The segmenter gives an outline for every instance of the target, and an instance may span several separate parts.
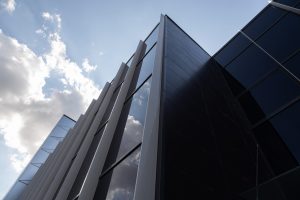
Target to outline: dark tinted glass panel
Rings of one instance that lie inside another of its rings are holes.
[[[300,185],[300,168],[298,167],[292,170],[291,170],[287,173],[280,176],[272,180],[260,185],[258,190],[256,191],[255,188],[252,189],[248,191],[241,195],[242,196],[244,200],[257,200],[256,195],[257,191],[258,191],[258,199],[262,199],[283,200],[299,200],[300,198],[300,191],[298,186]]]
[[[236,37],[227,44],[215,57],[216,60],[224,67],[235,57],[247,47],[251,43],[246,37],[239,33]]]
[[[300,25],[299,27],[300,21],[300,16],[292,13],[290,13],[285,17],[271,29],[267,32],[259,39],[258,39],[257,43],[276,59],[280,62],[282,62],[298,49],[299,49],[300,45]]]
[[[293,154],[296,159],[300,162],[300,102],[298,102],[284,111],[279,114],[272,119],[270,120],[273,125],[273,126],[279,134],[285,143]]]
[[[268,72],[275,68],[277,65],[274,60],[273,61],[270,57],[257,47],[254,45],[250,45],[252,46],[245,51],[237,58],[231,63],[227,66],[226,70],[236,79],[240,82],[243,87],[248,88],[248,87],[253,85],[256,81]]]
[[[155,28],[147,38],[145,41],[146,47],[146,51],[144,52],[148,52],[149,50],[154,44],[157,40],[158,36],[159,28],[158,29],[159,25],[158,24]]]
[[[287,5],[291,6],[295,6],[294,5],[300,2],[299,0],[274,0],[274,2],[276,2]]]
[[[124,160],[112,170],[100,178],[97,188],[95,193],[94,200],[102,200],[106,199],[111,200],[129,200],[133,199],[135,185],[137,172],[140,156],[140,149],[138,149],[135,151]]]
[[[276,8],[272,6],[269,6],[264,10],[251,22],[246,26],[243,30],[250,38],[255,39],[263,33],[270,27],[282,16],[286,13],[284,10],[277,8]]]
[[[226,80],[233,94],[236,95],[240,94],[241,92],[245,90],[245,87],[241,85],[241,83],[235,78],[225,69],[223,69],[223,73]]]
[[[245,112],[250,122],[254,124],[256,122],[263,118],[264,118],[265,114],[264,113],[253,96],[252,96],[250,92],[248,92],[244,94],[239,98],[239,101]]]
[[[274,128],[271,123],[267,122],[254,129],[254,134],[260,146],[260,148],[263,153],[270,164],[270,165],[275,174],[280,174],[296,166],[297,162],[288,149],[285,144],[280,137],[278,133]]]
[[[261,83],[256,87],[252,89],[251,93],[255,98],[265,113],[269,113],[273,111],[282,105],[293,99],[300,94],[300,89],[298,84],[283,72],[279,70],[277,70],[264,81]]]
[[[155,57],[156,51],[156,46],[154,46],[150,51],[144,58],[141,62],[139,67],[137,68],[135,73],[134,78],[132,81],[134,83],[132,88],[131,91],[133,91],[137,88],[151,75],[153,70]],[[129,96],[131,93],[133,92],[129,92]]]
[[[284,64],[285,67],[290,70],[293,74],[299,78],[300,78],[300,53],[299,53],[293,57],[288,61],[285,63]]]
[[[151,78],[146,82],[145,82],[141,88],[136,92],[130,100],[126,102],[122,111],[121,119],[118,124],[117,129],[112,142],[104,168],[106,169],[113,163],[128,152],[133,149],[136,145],[140,143],[142,139],[144,125],[149,95],[151,83]]]

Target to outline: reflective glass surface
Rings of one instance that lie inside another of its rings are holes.
[[[281,137],[299,163],[300,163],[300,147],[299,143],[300,139],[300,101],[282,112],[270,120],[273,126]]]
[[[280,70],[277,70],[273,73],[266,79],[258,85],[251,90],[250,89],[250,94],[248,93],[241,97],[240,100],[241,104],[244,108],[251,122],[255,122],[264,116],[260,112],[260,108],[265,114],[269,114],[277,109],[281,106],[287,103],[296,97],[300,95],[300,88],[298,84],[284,73]],[[255,108],[257,107],[255,104],[259,105],[259,108]],[[249,97],[252,96],[253,98]]]
[[[126,65],[130,67],[130,66],[134,56],[134,53],[129,60],[128,60],[126,64],[128,64]]]
[[[100,179],[94,196],[94,200],[105,200],[103,199],[112,200],[129,200],[133,199],[135,185],[138,166],[140,158],[140,148],[139,148],[131,154],[124,160],[120,163],[113,169],[102,177]]]
[[[131,89],[129,93],[129,95],[145,81],[152,73],[154,65],[156,50],[156,45],[155,45],[139,64],[139,67],[136,68],[135,74],[133,80],[132,79],[133,84]]]
[[[145,82],[141,88],[134,94],[132,98],[125,103],[115,134],[112,142],[104,168],[106,169],[113,163],[128,152],[133,149],[136,145],[140,143],[142,139],[145,119],[151,83],[151,78]]]
[[[255,200],[259,199],[266,200],[272,199],[273,200],[298,200],[300,196],[300,191],[298,186],[300,185],[300,168],[298,167],[292,170],[291,170],[287,173],[277,177],[276,178],[264,183],[260,185],[259,186],[257,191],[256,188],[254,188],[240,195],[241,196],[243,200]]]
[[[286,146],[282,140],[280,136],[270,122],[266,122],[254,129],[254,134],[256,138],[261,150],[265,156],[275,174],[280,174],[296,166],[297,164],[296,160],[295,159]]]
[[[52,130],[51,132],[39,149],[33,157],[29,164],[26,167],[22,173],[19,178],[7,194],[6,199],[17,199],[20,197],[19,196],[30,182],[38,170],[41,165],[46,161],[49,155],[49,154],[53,152],[60,141],[62,141],[67,134],[69,129],[73,127],[75,125],[75,121],[71,119],[64,115],[63,115]]]
[[[299,0],[274,0],[274,2],[277,2],[285,5],[294,6],[295,4],[300,2]]]
[[[286,59],[300,47],[300,25],[299,27],[300,21],[300,16],[293,13],[289,13],[286,17],[282,18],[274,27],[265,33],[262,37],[257,40],[257,43],[280,62],[282,62]]]
[[[145,53],[146,51],[146,54],[149,50],[154,44],[157,41],[159,29],[159,23],[150,34],[145,41],[146,47]]]
[[[300,65],[299,67],[300,61],[300,53],[298,53],[289,60],[285,63],[284,64],[285,67],[297,77],[300,78]]]
[[[255,39],[262,34],[270,27],[281,17],[287,12],[281,9],[277,8],[276,8],[273,6],[268,6],[263,12],[258,15],[255,19],[246,26],[243,30],[250,38]]]
[[[243,87],[248,88],[248,87],[253,85],[256,81],[268,72],[269,72],[273,69],[279,65],[260,49],[254,45],[252,45],[231,63],[227,66],[226,70],[236,79],[238,80]]]
[[[240,33],[236,35],[236,37],[231,40],[220,52],[218,52],[214,58],[224,67],[234,58],[248,46],[251,42],[244,36]]]

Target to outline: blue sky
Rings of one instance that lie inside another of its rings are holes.
[[[83,113],[90,101],[98,96],[105,82],[111,80],[122,62],[126,62],[134,51],[139,41],[144,39],[158,22],[161,14],[167,14],[197,42],[212,55],[257,14],[268,2],[264,0],[160,0],[130,0],[124,1],[118,0],[89,0],[85,1],[73,0],[28,0],[24,1],[14,0],[0,0],[0,153],[0,167],[5,170],[0,170],[0,198],[3,197],[18,175],[55,124],[62,114],[67,114],[76,120],[80,113]]]

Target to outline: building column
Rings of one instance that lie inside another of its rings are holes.
[[[89,169],[83,186],[82,187],[79,197],[79,200],[92,200],[97,187],[98,181],[100,176],[107,156],[110,146],[112,140],[115,132],[124,103],[133,78],[136,66],[143,55],[145,50],[146,45],[141,41],[140,41],[136,51],[130,67],[127,72],[125,79],[122,85],[114,106],[111,113],[109,120],[106,126],[101,139],[98,145],[94,156]]]
[[[68,195],[71,190],[74,183],[81,167],[88,151],[91,144],[100,124],[108,106],[111,100],[113,94],[118,85],[120,79],[124,70],[128,67],[124,64],[122,64],[104,99],[93,122],[89,129],[86,137],[83,142],[71,167],[66,177],[63,181],[63,183],[56,197],[56,199],[62,200],[67,199]],[[53,197],[52,193],[49,189],[44,199],[48,199],[51,200]],[[55,182],[53,182],[53,186],[57,186]],[[60,174],[57,174],[58,177],[60,177]]]
[[[163,74],[163,62],[164,38],[165,16],[161,15],[159,27],[159,32],[158,36],[156,53],[153,72],[152,77],[152,82],[150,90],[149,100],[147,108],[147,115],[145,120],[145,124],[142,144],[141,149],[141,153],[140,160],[138,168],[137,177],[134,195],[134,200],[155,200],[156,184],[156,178],[157,158],[158,148],[160,111],[161,91]]]

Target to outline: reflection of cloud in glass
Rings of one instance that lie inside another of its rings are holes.
[[[132,192],[129,191],[123,188],[116,188],[116,189],[109,191],[109,193],[107,197],[107,200],[123,200],[132,199],[132,194],[133,196]]]
[[[121,143],[119,152],[118,157],[125,154],[125,153],[129,151],[142,140],[143,126],[140,121],[136,120],[134,116],[129,115],[127,119],[126,125]]]
[[[117,166],[113,169],[114,170],[101,179],[100,180],[97,190],[96,195],[94,198],[96,199],[121,200],[129,200],[133,199],[133,195],[135,186],[137,171],[138,166],[140,157],[140,149],[139,149],[135,151],[124,160]],[[101,195],[105,194],[105,192],[103,188],[107,188],[104,186],[107,184],[109,185],[107,195],[106,193],[106,197]]]
[[[146,103],[147,103],[147,100],[150,93],[150,89],[151,83],[148,79],[148,81],[144,83],[144,84],[134,96],[133,99],[133,104],[137,104],[137,105],[141,106]]]

